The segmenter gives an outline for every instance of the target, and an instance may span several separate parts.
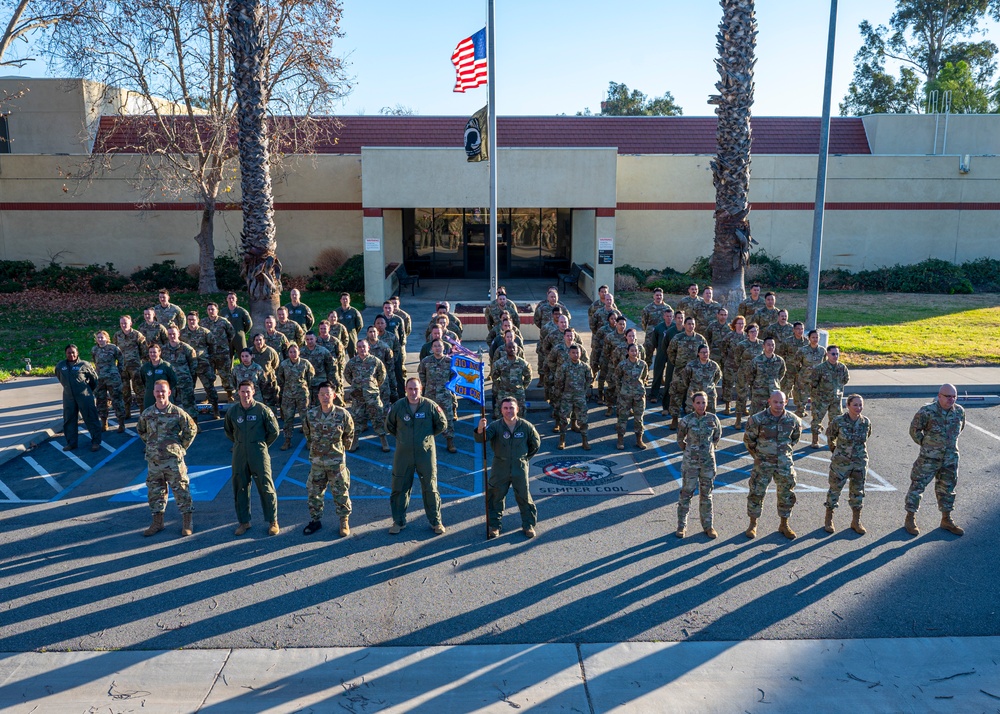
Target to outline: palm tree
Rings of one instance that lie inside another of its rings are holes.
[[[723,15],[717,39],[719,57],[716,62],[721,80],[715,85],[720,94],[711,96],[709,103],[717,105],[716,112],[718,119],[717,137],[718,149],[716,160],[711,163],[716,194],[714,249],[711,260],[713,286],[718,300],[734,314],[736,305],[745,297],[744,274],[752,243],[749,220],[750,206],[748,197],[751,168],[751,108],[753,103],[755,52],[757,29],[754,0],[721,0]]]
[[[246,281],[251,315],[255,325],[263,325],[264,318],[277,310],[281,293],[281,264],[277,256],[270,168],[267,114],[267,92],[268,54],[265,39],[265,19],[260,0],[230,0],[228,11],[228,29],[233,66],[233,82],[237,97],[238,146],[241,177],[243,225],[241,236],[242,274]]]

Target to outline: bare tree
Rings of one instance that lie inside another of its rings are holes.
[[[713,285],[718,299],[735,315],[736,305],[745,298],[744,276],[751,246],[749,188],[751,168],[751,112],[754,96],[754,70],[757,29],[754,0],[722,0],[723,16],[717,38],[719,57],[716,61],[720,79],[716,86],[719,94],[711,97],[709,103],[717,105],[716,112],[718,119],[717,137],[718,151],[716,159],[711,162],[716,195],[714,249],[711,259]]]
[[[77,177],[87,178],[122,167],[121,154],[140,155],[131,181],[147,203],[165,198],[194,197],[201,207],[200,231],[194,238],[199,247],[200,292],[216,292],[214,222],[219,194],[230,191],[237,175],[235,131],[235,95],[230,74],[230,48],[227,39],[227,0],[84,0],[77,21],[56,27],[50,47],[53,60],[66,71],[103,83],[109,93],[124,90],[130,94],[115,101],[122,106],[121,114],[145,114],[141,119],[121,115],[103,136],[109,141],[95,143],[92,158]],[[262,0],[264,50],[268,61],[263,74],[264,92],[270,102],[275,134],[274,144],[280,154],[308,154],[330,128],[330,122],[315,122],[312,115],[330,112],[334,104],[350,90],[342,60],[336,53],[335,41],[343,36],[339,26],[342,10],[340,0]]]
[[[80,0],[0,0],[0,26],[4,27],[3,34],[0,38],[0,66],[11,66],[20,67],[36,58],[27,56],[12,58],[7,55],[16,40],[28,43],[28,37],[35,33],[52,27],[61,22],[72,19],[82,4]]]

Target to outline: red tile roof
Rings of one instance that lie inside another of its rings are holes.
[[[501,147],[616,147],[619,154],[716,154],[716,121],[715,117],[561,117],[498,117],[498,142]],[[319,140],[315,152],[326,154],[359,154],[362,147],[461,147],[466,117],[428,117],[351,116],[319,119],[327,131],[320,132],[336,139]],[[753,151],[757,154],[817,154],[819,145],[820,118],[758,117],[752,120]],[[135,142],[135,138],[150,122],[149,118],[134,116],[104,116],[101,120],[96,144],[124,151]],[[830,148],[831,154],[871,154],[862,119],[832,118]]]

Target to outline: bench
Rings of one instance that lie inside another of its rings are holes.
[[[408,285],[411,289],[411,296],[415,296],[415,286],[419,286],[420,273],[409,274],[403,264],[400,264],[396,269],[396,274],[399,284],[400,293]]]
[[[574,286],[578,294],[580,294],[579,282],[582,269],[578,264],[572,263],[571,269],[569,273],[560,273],[557,277],[557,284],[562,283],[562,292],[566,292],[569,286]]]

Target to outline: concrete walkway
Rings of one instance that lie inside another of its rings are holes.
[[[1000,701],[1000,637],[967,638],[584,644],[337,648],[285,650],[233,650],[32,652],[0,655],[0,707],[4,712],[25,713],[89,711],[196,712],[295,712],[300,711],[397,712],[509,712],[513,710],[593,713],[614,712],[742,712],[795,713],[811,710],[834,713],[886,711],[939,712],[995,711]]]

